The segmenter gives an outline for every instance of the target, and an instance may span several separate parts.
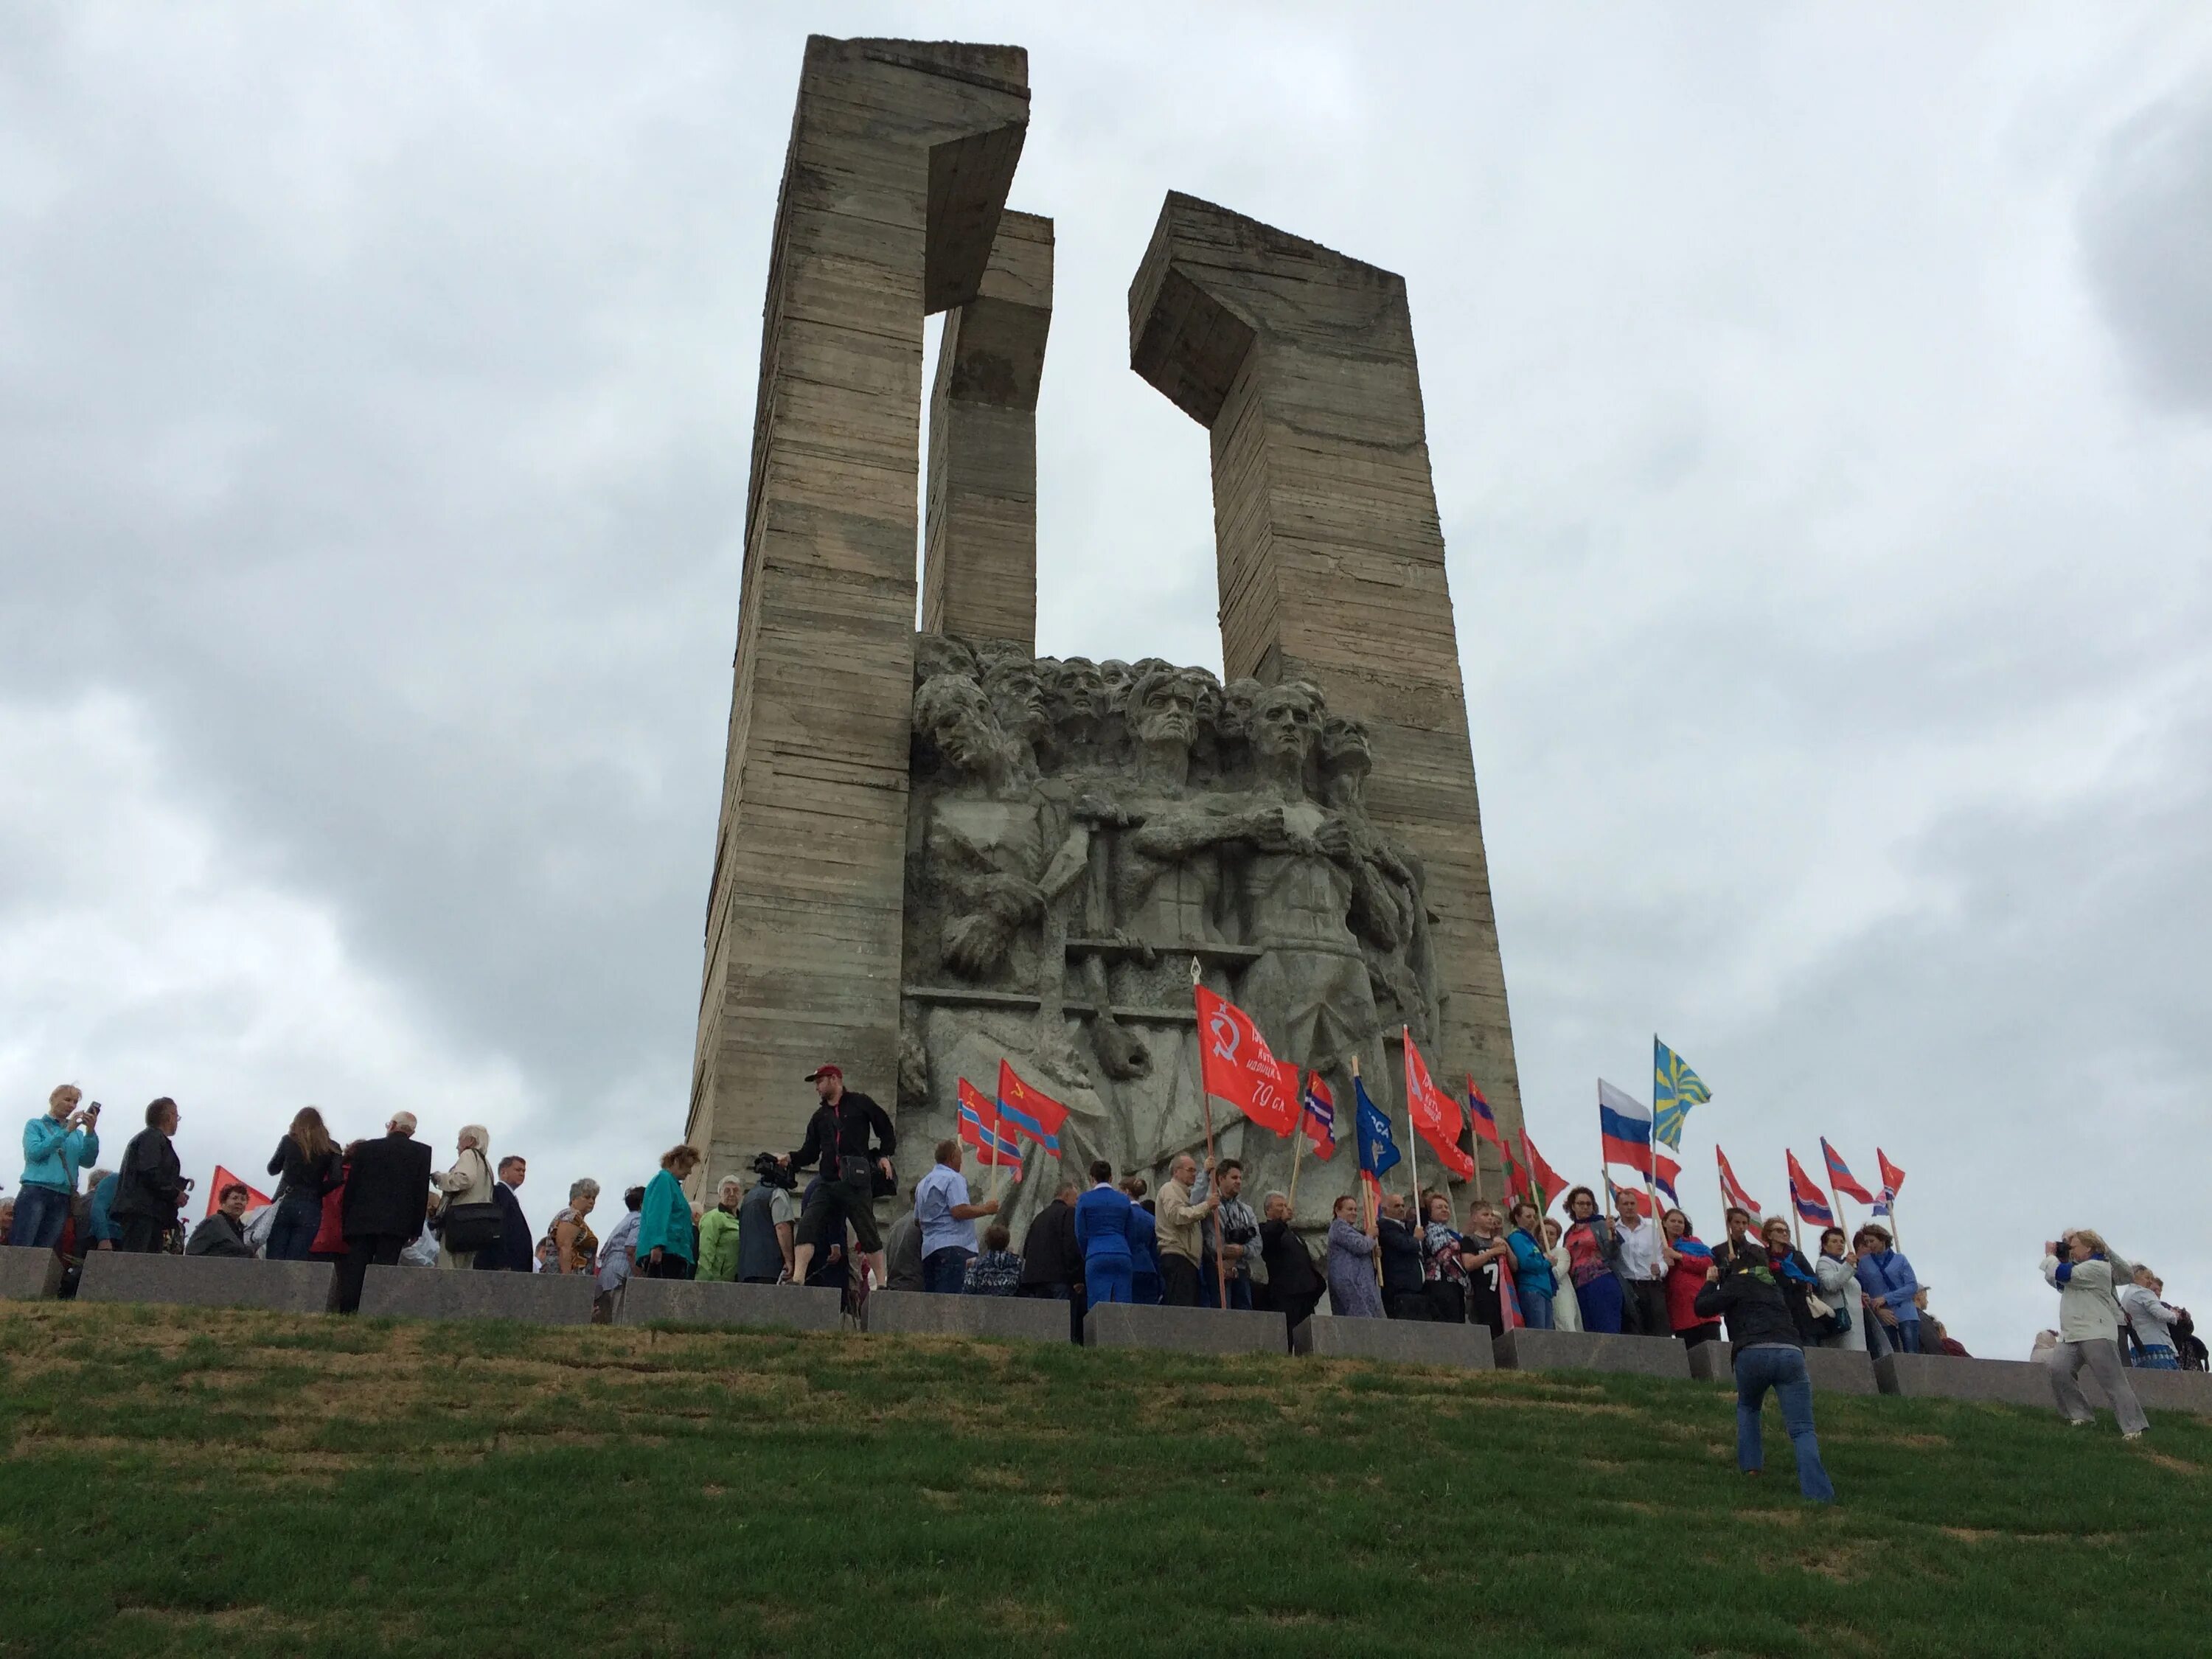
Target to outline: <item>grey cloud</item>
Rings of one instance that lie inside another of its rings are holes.
[[[2152,398],[2170,407],[2212,415],[2212,78],[2158,101],[2128,120],[2106,140],[2081,204],[2080,220],[2086,258],[2100,305],[2137,380]]]

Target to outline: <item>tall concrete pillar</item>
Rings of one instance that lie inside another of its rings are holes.
[[[1226,676],[1310,679],[1340,708],[1370,724],[1376,757],[1366,798],[1375,823],[1407,842],[1425,862],[1444,1005],[1441,1053],[1427,1057],[1440,1083],[1471,1071],[1503,1121],[1518,1126],[1521,1101],[1483,842],[1464,696],[1405,283],[1401,277],[1200,200],[1171,192],[1129,295],[1133,368],[1211,433],[1220,617]]]
[[[931,404],[928,487],[921,613],[922,631],[965,638],[1014,640],[1035,652],[1036,534],[1036,410],[1052,304],[1053,226],[1050,218],[1009,210],[1001,215],[980,295],[946,317]]]
[[[813,37],[808,41],[779,203],[765,307],[726,776],[708,907],[689,1135],[719,1175],[755,1148],[794,1144],[812,1098],[802,1076],[825,1059],[840,1062],[851,1085],[890,1105],[896,1095],[924,316],[976,299],[1027,125],[1026,53],[1014,47]]]

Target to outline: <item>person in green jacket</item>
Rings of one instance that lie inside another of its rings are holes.
[[[699,1163],[700,1152],[686,1143],[672,1148],[660,1161],[661,1168],[646,1189],[636,1244],[636,1272],[648,1278],[688,1279],[693,1276],[697,1249],[690,1203],[681,1186]]]
[[[738,1267],[739,1206],[742,1198],[742,1184],[736,1177],[726,1177],[719,1184],[719,1205],[702,1217],[698,1230],[699,1249],[696,1278],[702,1280],[736,1282]]]

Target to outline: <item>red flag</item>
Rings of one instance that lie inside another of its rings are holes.
[[[1288,1136],[1297,1129],[1299,1117],[1297,1067],[1278,1061],[1249,1015],[1200,984],[1194,987],[1200,1040],[1200,1083],[1205,1094],[1276,1133]]]
[[[1004,1125],[995,1103],[985,1097],[964,1078],[957,1080],[959,1112],[958,1138],[975,1152],[980,1165],[1020,1168],[1024,1159],[1018,1144]]]
[[[1746,1210],[1756,1219],[1762,1217],[1763,1212],[1758,1202],[1751,1198],[1736,1180],[1724,1152],[1716,1145],[1716,1152],[1720,1180],[1725,1203]]]
[[[1878,1147],[1877,1158],[1885,1190],[1884,1200],[1893,1199],[1905,1178],[1905,1172],[1893,1164]]]
[[[1822,1137],[1820,1143],[1830,1184],[1838,1197],[1848,1196],[1862,1203],[1870,1205],[1875,1201],[1873,1196],[1858,1182],[1835,1150]]]
[[[1826,1228],[1835,1224],[1832,1210],[1819,1186],[1812,1182],[1792,1152],[1785,1150],[1791,1201],[1801,1220]]]
[[[1007,1060],[1001,1059],[997,1104],[1000,1128],[1030,1138],[1056,1158],[1062,1154],[1058,1133],[1068,1114],[1067,1108],[1022,1081]]]
[[[1565,1188],[1565,1183],[1560,1176],[1543,1159],[1528,1136],[1524,1126],[1521,1137],[1522,1150],[1540,1213],[1547,1213],[1550,1206]]]
[[[270,1197],[243,1182],[219,1164],[215,1169],[210,1188],[208,1205],[204,1215],[211,1216],[217,1212],[222,1192],[231,1185],[245,1185],[248,1188],[247,1215],[274,1202]]]
[[[1407,1097],[1411,1123],[1449,1170],[1462,1179],[1471,1179],[1476,1171],[1473,1157],[1459,1144],[1463,1122],[1458,1103],[1436,1087],[1408,1030],[1404,1034],[1404,1060]]]
[[[1499,1152],[1502,1158],[1507,1155],[1506,1146],[1491,1105],[1469,1074],[1466,1079],[1468,1099],[1469,1121],[1476,1136],[1491,1143]]]

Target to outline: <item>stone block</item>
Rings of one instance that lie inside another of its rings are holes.
[[[1309,1318],[1292,1331],[1291,1343],[1293,1352],[1321,1358],[1370,1359],[1396,1364],[1479,1370],[1492,1370],[1496,1362],[1488,1327],[1477,1324],[1452,1324],[1399,1320],[1329,1316]]]
[[[1275,1313],[1109,1303],[1090,1308],[1085,1320],[1085,1346],[1140,1348],[1199,1354],[1286,1353],[1286,1332],[1282,1315]]]
[[[489,1319],[550,1325],[582,1325],[591,1323],[597,1282],[591,1274],[546,1274],[397,1267],[372,1266],[368,1271],[359,1311],[363,1316],[446,1320]]]
[[[2142,1404],[2148,1410],[2177,1411],[2212,1417],[2212,1373],[2131,1369],[2127,1371],[2128,1381]],[[2110,1410],[2110,1398],[2086,1366],[2079,1375],[2086,1399],[2099,1410]]]
[[[1686,1351],[1680,1341],[1638,1336],[1523,1329],[1506,1331],[1496,1344],[1497,1364],[1503,1368],[1540,1371],[1581,1370],[1626,1373],[1673,1378],[1687,1378],[1690,1375]]]
[[[320,1314],[329,1310],[335,1286],[335,1267],[328,1262],[184,1256],[94,1250],[86,1260],[78,1291],[78,1301],[98,1303],[137,1302],[204,1307],[240,1307],[299,1314]]]
[[[1060,1301],[1031,1298],[924,1293],[907,1291],[878,1291],[872,1293],[866,1303],[866,1329],[875,1334],[957,1336],[996,1340],[1068,1343],[1071,1334],[1068,1305]]]
[[[58,1290],[64,1271],[64,1263],[52,1249],[26,1247],[0,1246],[0,1300],[33,1300],[52,1298]]]
[[[1974,1359],[1938,1355],[1892,1353],[1874,1363],[1881,1393],[1919,1398],[1938,1398],[2007,1403],[2055,1410],[2056,1401],[2047,1366],[2035,1362]]]
[[[1872,1395],[1880,1392],[1874,1368],[1865,1352],[1810,1347],[1804,1352],[1808,1377],[1815,1392]],[[1690,1374],[1694,1379],[1733,1384],[1733,1346],[1726,1341],[1713,1341],[1686,1350]]]
[[[613,1322],[624,1325],[669,1323],[697,1326],[826,1331],[842,1329],[842,1295],[834,1289],[794,1285],[672,1280],[633,1276],[617,1295]]]

